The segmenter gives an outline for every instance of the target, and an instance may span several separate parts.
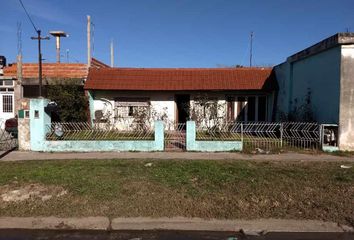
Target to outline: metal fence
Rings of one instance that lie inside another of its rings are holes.
[[[1,119],[0,120],[0,156],[1,154],[14,149],[18,146],[17,133],[17,129],[11,129],[10,131],[8,128],[6,132],[5,127],[5,120]]]
[[[92,124],[87,122],[53,122],[47,126],[47,131],[46,140],[58,140],[62,141],[69,140],[154,140],[154,128],[146,124],[134,123],[123,125],[110,126],[100,123],[96,123]]]
[[[177,123],[169,122],[165,124],[164,142],[165,150],[168,151],[182,151],[186,150],[186,123]]]
[[[270,150],[284,148],[320,149],[321,144],[321,125],[316,123],[292,122],[250,122],[246,123],[240,122],[221,122],[210,125],[212,126],[202,125],[197,126],[197,131],[196,136],[197,140],[222,141],[242,141],[244,150],[250,150],[258,148],[265,150]]]

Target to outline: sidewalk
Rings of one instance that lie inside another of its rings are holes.
[[[101,230],[175,230],[214,231],[242,231],[247,234],[255,234],[265,232],[353,232],[353,228],[345,225],[338,225],[337,223],[312,220],[261,219],[253,220],[226,220],[191,218],[178,217],[172,218],[145,218],[141,217],[135,218],[118,218],[110,219],[106,217],[69,218],[45,217],[4,217],[0,218],[0,229],[51,229]]]
[[[0,161],[15,161],[38,160],[49,160],[72,159],[138,159],[161,160],[167,160],[171,159],[182,160],[239,160],[262,161],[311,161],[350,162],[354,162],[354,156],[348,157],[344,157],[327,154],[311,154],[293,153],[271,154],[256,154],[252,155],[248,154],[224,152],[225,153],[212,153],[190,152],[108,152],[70,153],[55,153],[33,152],[29,152],[13,151],[0,159]]]

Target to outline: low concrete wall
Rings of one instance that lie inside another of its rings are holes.
[[[72,141],[50,141],[46,140],[46,125],[51,123],[50,117],[44,112],[44,107],[48,105],[49,100],[45,99],[31,99],[30,106],[30,121],[31,149],[32,151],[55,152],[84,152],[107,151],[164,151],[164,130],[162,121],[155,121],[155,140],[147,141],[149,140],[121,141],[103,141],[99,140],[95,141],[82,141],[78,140]],[[36,111],[38,111],[38,117],[34,116]]]
[[[243,146],[241,141],[197,141],[196,138],[196,126],[194,121],[188,121],[186,127],[186,147],[187,151],[213,152],[237,151],[242,151]]]

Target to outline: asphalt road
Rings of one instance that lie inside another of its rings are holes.
[[[0,240],[57,240],[61,239],[70,240],[145,240],[194,240],[205,239],[212,240],[216,239],[229,240],[238,240],[242,239],[255,240],[278,240],[282,239],[297,240],[350,240],[354,239],[354,233],[267,233],[263,235],[257,235],[247,236],[238,232],[224,232],[202,231],[180,231],[160,230],[138,231],[88,231],[66,230],[19,230],[13,229],[9,230],[3,229],[0,232]]]

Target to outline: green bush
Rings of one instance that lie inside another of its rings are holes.
[[[77,85],[73,85],[67,84],[69,85],[51,85],[47,86],[47,98],[57,103],[59,108],[59,114],[61,122],[84,122],[88,120],[88,99],[84,92],[83,86]]]

